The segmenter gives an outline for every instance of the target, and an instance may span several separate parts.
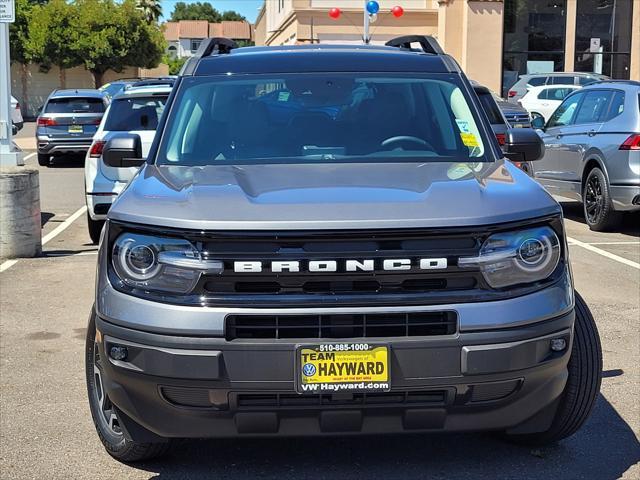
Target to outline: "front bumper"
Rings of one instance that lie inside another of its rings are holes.
[[[187,337],[145,332],[113,324],[96,315],[97,338],[104,366],[103,379],[107,393],[120,412],[121,421],[128,435],[141,442],[159,437],[211,437],[385,433],[432,431],[512,430],[522,433],[546,429],[554,415],[556,401],[564,389],[573,334],[574,313],[572,309],[559,317],[537,323],[499,330],[462,332],[446,336],[367,339],[371,344],[378,340],[390,345],[391,392],[365,396],[356,394],[302,395],[295,393],[295,350],[300,343],[319,343],[313,340],[231,340],[202,336]],[[113,344],[126,346],[129,354],[125,362],[113,360],[107,354]],[[567,348],[561,352],[550,351],[550,339],[558,337],[567,340]]]

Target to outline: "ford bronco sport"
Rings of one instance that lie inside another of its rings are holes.
[[[125,462],[164,454],[172,438],[323,435],[493,430],[517,442],[544,444],[572,435],[588,417],[600,388],[601,352],[594,318],[573,288],[561,208],[543,188],[503,157],[530,162],[542,156],[544,146],[533,129],[508,130],[503,154],[469,82],[456,63],[430,37],[400,37],[383,46],[304,46],[273,48],[237,48],[229,39],[206,39],[195,57],[187,62],[166,105],[146,160],[142,161],[140,137],[129,133],[114,134],[103,147],[105,162],[143,165],[110,209],[100,242],[95,307],[90,316],[86,347],[86,373],[90,406],[98,433],[109,454]]]

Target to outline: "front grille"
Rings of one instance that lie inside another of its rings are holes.
[[[521,113],[523,114],[509,114],[505,115],[506,118],[510,123],[515,124],[528,124],[530,121],[529,115],[525,113]]]
[[[455,312],[421,312],[378,314],[359,314],[275,315],[231,315],[226,318],[226,339],[293,339],[298,338],[311,339],[334,339],[380,337],[401,337],[451,335],[457,331],[457,316]]]
[[[367,298],[377,302],[396,303],[400,295],[421,296],[451,292],[462,292],[485,287],[479,271],[457,268],[457,257],[477,255],[486,234],[424,232],[426,231],[408,231],[291,233],[283,234],[255,234],[237,238],[231,237],[209,238],[202,242],[202,250],[205,257],[224,261],[224,271],[220,274],[203,276],[197,288],[197,293],[215,303],[242,303],[250,299],[255,306],[286,301],[294,305],[312,302],[322,303],[326,299],[354,304],[366,302]],[[422,258],[447,258],[448,268],[430,270],[419,268],[417,261]],[[309,261],[336,261],[338,266],[336,272],[309,272]],[[406,270],[384,270],[381,265],[385,259],[411,259],[411,268]],[[344,265],[347,260],[361,262],[367,259],[374,262],[374,271],[346,271]],[[300,271],[273,272],[270,267],[273,261],[299,261]],[[234,272],[234,262],[260,262],[261,270],[257,272]]]
[[[238,410],[258,409],[308,409],[319,408],[326,409],[344,407],[357,407],[361,408],[372,407],[433,406],[444,405],[447,401],[447,390],[426,390],[424,391],[396,391],[377,393],[309,395],[302,395],[287,393],[257,394],[236,394],[236,403]]]

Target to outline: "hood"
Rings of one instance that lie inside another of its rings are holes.
[[[109,213],[109,219],[178,228],[212,230],[277,230],[442,227],[481,225],[526,219],[559,212],[561,208],[542,187],[510,163],[502,160],[490,163],[398,163],[208,166],[198,167],[145,165],[115,202]]]
[[[527,110],[519,104],[508,102],[504,100],[497,102],[499,107],[505,114],[510,113],[523,113],[528,114]]]

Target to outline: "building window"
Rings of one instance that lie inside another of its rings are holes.
[[[566,0],[504,0],[503,75],[503,92],[507,91],[518,79],[519,75],[530,73],[545,73],[564,70],[566,14]]]
[[[201,39],[191,39],[191,52],[194,53],[198,50],[202,41]]]
[[[630,75],[632,18],[633,0],[577,0],[577,9],[575,49],[575,71],[598,73],[620,79],[629,79]]]
[[[177,49],[175,45],[169,45],[168,48],[168,53],[170,57],[175,58],[177,55]]]

